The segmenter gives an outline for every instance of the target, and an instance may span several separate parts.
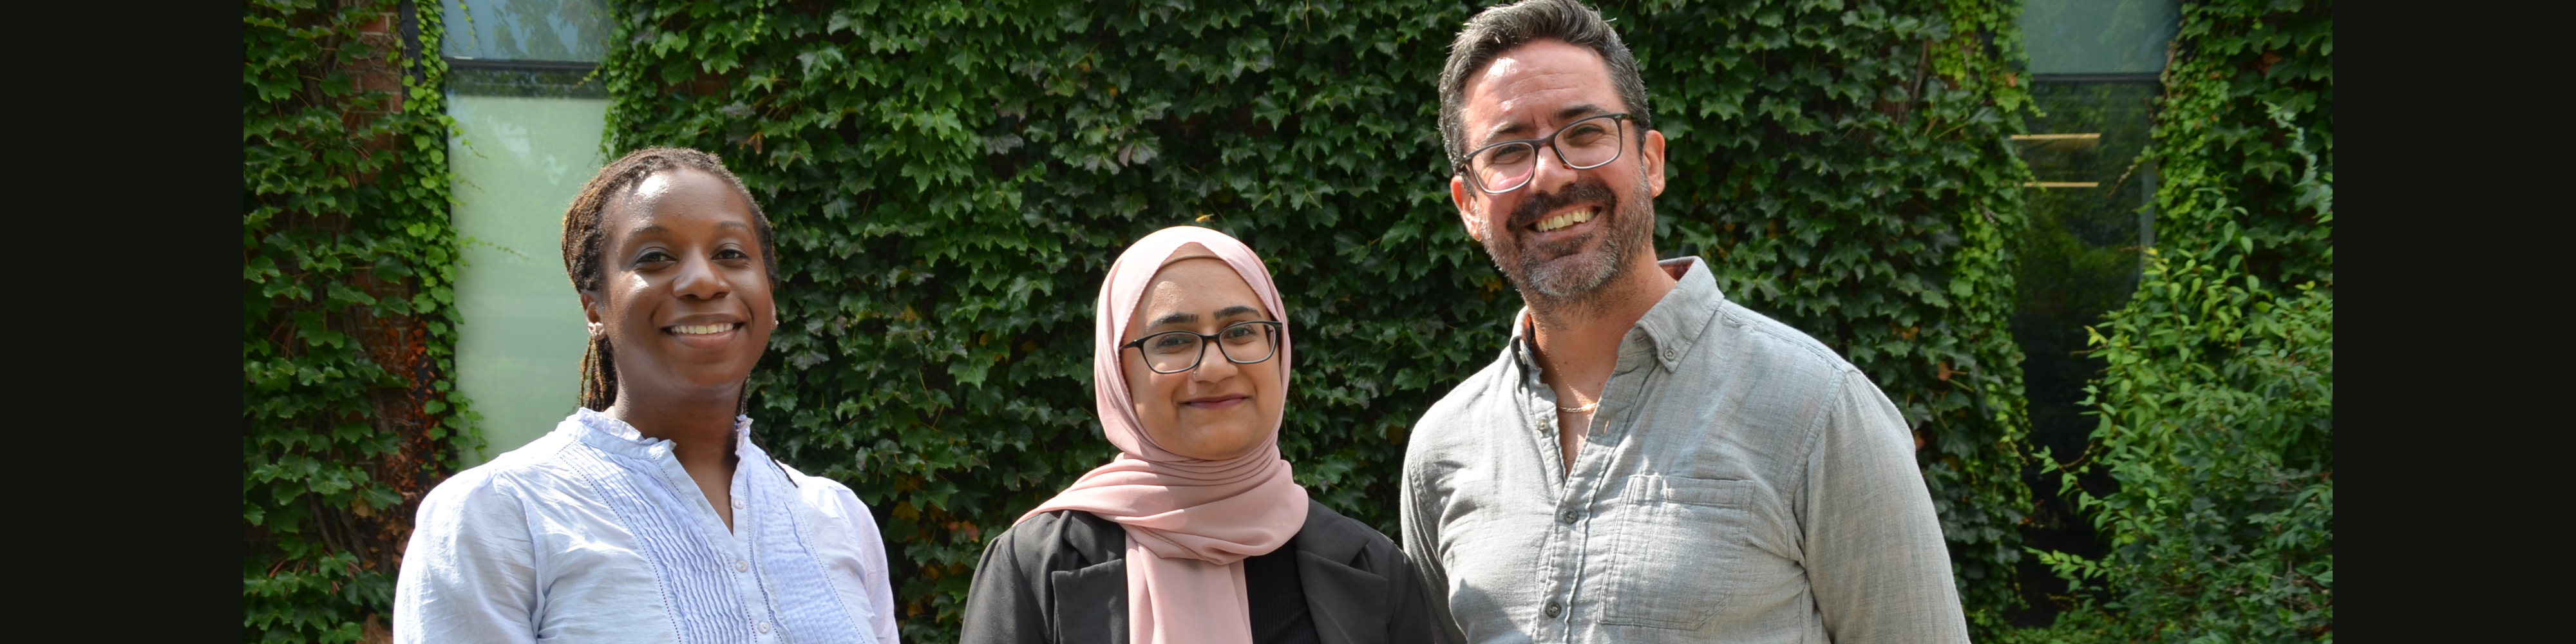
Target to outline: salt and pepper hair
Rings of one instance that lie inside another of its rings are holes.
[[[609,203],[625,197],[646,178],[687,168],[715,176],[733,188],[749,208],[769,285],[774,293],[779,282],[772,225],[738,177],[728,170],[717,155],[693,149],[656,147],[637,150],[604,167],[582,188],[565,213],[563,221],[562,253],[567,272],[575,291],[601,294],[605,278],[603,256],[606,251],[604,215]],[[606,337],[592,339],[583,360],[579,405],[602,412],[615,402],[617,383],[612,349]],[[747,404],[748,386],[738,407]]]
[[[1555,40],[1592,50],[1605,61],[1612,84],[1640,132],[1653,130],[1647,94],[1634,56],[1600,13],[1574,0],[1523,0],[1489,8],[1469,19],[1452,44],[1438,87],[1441,103],[1439,127],[1451,160],[1463,160],[1471,145],[1464,130],[1463,107],[1469,77],[1480,72],[1500,55],[1534,41]]]

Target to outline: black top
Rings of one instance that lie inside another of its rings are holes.
[[[1310,500],[1307,519],[1296,536],[1272,553],[1246,559],[1247,600],[1255,642],[1312,642],[1316,644],[1426,643],[1430,637],[1426,597],[1403,553],[1381,533]],[[976,569],[963,616],[963,644],[1126,643],[1129,639],[1124,553],[1126,532],[1121,526],[1083,511],[1055,511],[1032,518],[993,538]]]
[[[1244,561],[1250,626],[1254,644],[1320,644],[1300,582],[1295,555],[1296,543],[1293,538],[1273,552],[1248,558]]]

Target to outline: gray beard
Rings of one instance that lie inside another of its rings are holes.
[[[1620,203],[1613,196],[1607,226],[1592,235],[1571,242],[1578,249],[1600,240],[1588,257],[1564,258],[1564,253],[1532,252],[1543,249],[1502,247],[1514,240],[1514,235],[1491,235],[1481,244],[1536,312],[1551,317],[1581,317],[1605,304],[1603,287],[1621,278],[1630,268],[1630,254],[1649,247],[1652,223],[1651,204]],[[1566,199],[1544,199],[1525,202],[1526,213],[1516,213],[1513,224],[1538,215],[1578,196],[1586,188],[1570,189]],[[1539,255],[1548,254],[1575,261],[1548,261]],[[1642,184],[1637,193],[1646,194]]]
[[[1519,256],[1519,272],[1513,278],[1523,289],[1555,304],[1574,304],[1593,298],[1601,286],[1620,276],[1626,267],[1628,254],[1631,250],[1622,233],[1627,231],[1613,229],[1598,234],[1608,236],[1587,260],[1570,263],[1549,263],[1525,253]],[[1628,213],[1619,213],[1613,223],[1628,220]]]

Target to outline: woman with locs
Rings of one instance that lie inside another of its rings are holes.
[[[1136,242],[1112,265],[1097,301],[1093,385],[1103,432],[1120,453],[1026,515],[990,543],[974,576],[963,618],[965,643],[1110,642],[1143,644],[1412,643],[1430,639],[1424,595],[1402,553],[1381,533],[1310,500],[1279,453],[1278,439],[1290,376],[1292,331],[1271,275],[1250,248],[1222,233],[1193,226],[1162,229]]]
[[[600,170],[564,215],[563,258],[587,320],[590,340],[579,407],[550,434],[444,481],[423,499],[396,587],[393,633],[396,642],[896,642],[894,612],[882,540],[868,511],[844,485],[780,465],[752,441],[745,383],[778,323],[772,295],[778,280],[772,228],[742,184],[715,156],[697,150],[654,148],[634,152]]]

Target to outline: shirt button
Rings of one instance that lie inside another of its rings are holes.
[[[1579,515],[1577,511],[1573,509],[1566,509],[1560,514],[1560,518],[1564,523],[1571,524],[1575,523],[1579,520]]]
[[[733,500],[731,504],[734,509],[745,509],[747,506],[746,502],[738,498]]]
[[[748,568],[748,562],[743,560],[738,560],[735,564],[735,569],[739,572],[747,572]]]
[[[769,633],[771,629],[770,623],[766,622],[762,622],[757,625],[758,632],[765,634]]]
[[[1677,350],[1671,349],[1667,349],[1664,354],[1665,359],[1669,360],[1677,358]]]
[[[1559,602],[1552,600],[1545,606],[1544,612],[1547,617],[1552,618],[1557,618],[1562,612],[1562,607]]]

